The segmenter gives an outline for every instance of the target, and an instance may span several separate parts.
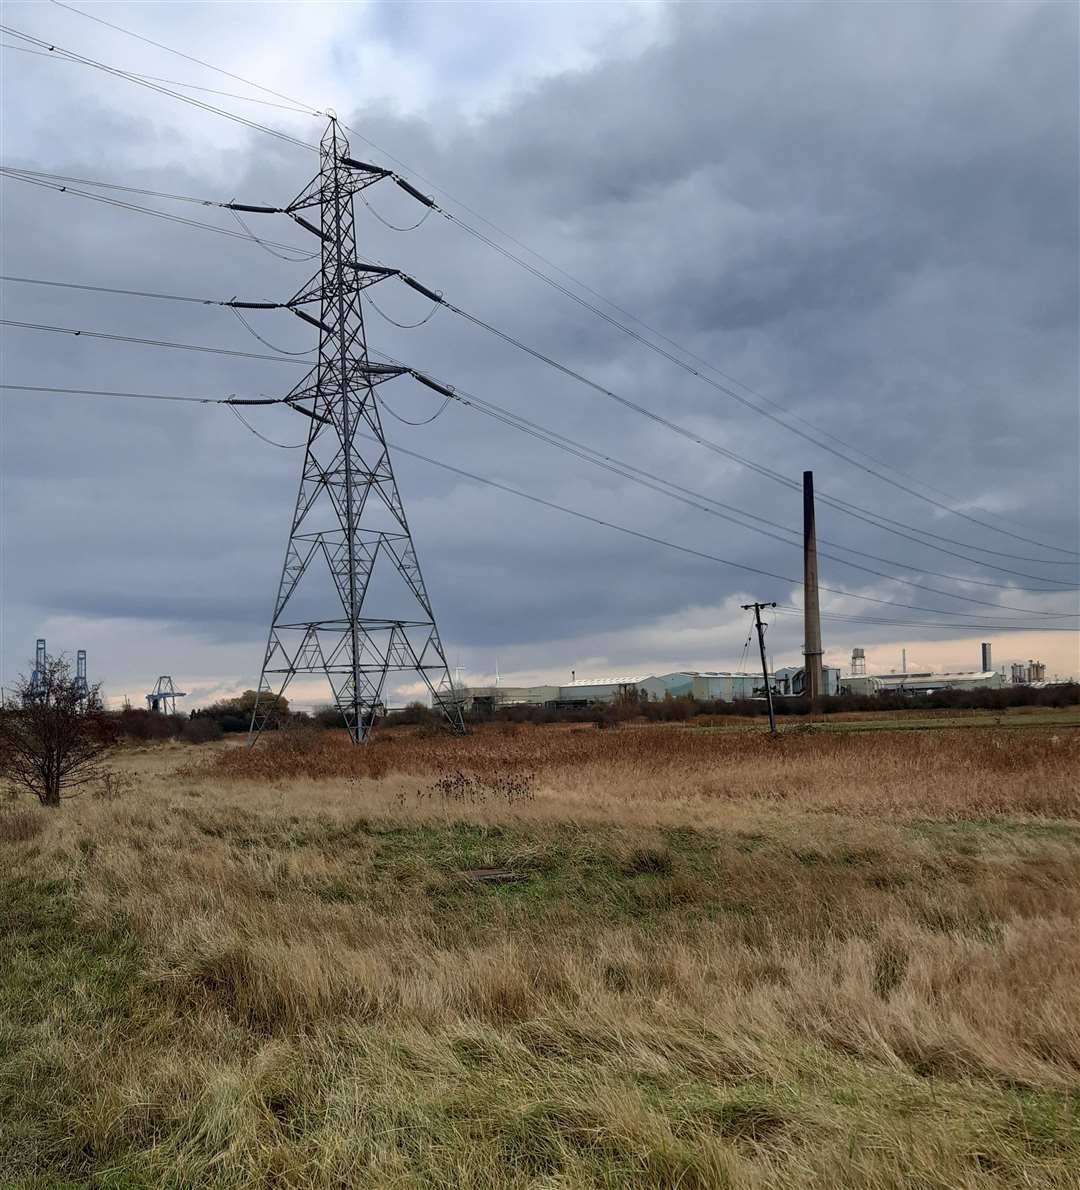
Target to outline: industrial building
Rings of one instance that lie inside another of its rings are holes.
[[[804,667],[789,666],[777,669],[772,676],[774,693],[781,695],[800,696],[807,693],[806,672]],[[822,679],[821,694],[826,696],[839,695],[841,686],[841,671],[838,667],[822,666]]]
[[[997,689],[1003,685],[1002,675],[995,671],[965,671],[936,673],[929,671],[883,674],[870,678],[876,685],[876,693],[927,694],[947,690]]]
[[[765,698],[762,674],[749,672],[685,670],[659,674],[632,674],[576,679],[562,685],[512,686],[500,685],[460,688],[464,710],[521,706],[568,708],[613,703],[631,697],[651,702],[687,696],[700,702],[717,701],[729,702]],[[850,674],[843,676],[840,667],[824,665],[821,669],[821,692],[822,696],[896,694],[917,695],[949,690],[997,689],[1007,684],[1004,673],[990,668],[990,646],[984,643],[980,657],[983,668],[972,671],[933,672],[902,667],[899,671],[875,675],[867,674],[864,649],[854,648]],[[786,666],[769,673],[773,695],[792,697],[807,697],[806,666]],[[1024,665],[1012,665],[1012,683],[1042,684],[1045,677],[1045,666],[1034,660]]]
[[[984,642],[980,647],[980,669],[973,671],[938,672],[908,669],[905,664],[900,671],[876,675],[866,674],[864,649],[857,648],[852,651],[851,674],[840,679],[840,688],[843,693],[864,695],[873,694],[928,694],[948,690],[973,690],[1001,688],[1005,683],[1004,673],[992,669],[991,646]],[[1031,671],[1044,675],[1045,667],[1030,661],[1027,666],[1013,666],[1013,683],[1028,683]]]
[[[561,686],[543,685],[528,687],[498,685],[469,687],[464,692],[464,708],[491,709],[510,706],[583,707],[596,704],[610,704],[629,697],[650,701],[660,701],[667,697],[690,697],[700,701],[733,701],[764,697],[763,679],[759,674],[724,671],[676,671],[665,674],[623,675],[577,679]],[[801,695],[804,691],[803,667],[788,667],[770,676],[774,693]],[[825,667],[825,693],[833,694],[839,691],[840,669]]]

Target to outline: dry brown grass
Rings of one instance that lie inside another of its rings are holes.
[[[765,738],[646,728],[489,730],[460,741],[397,732],[362,753],[323,738],[248,752],[235,747],[130,749],[118,762],[137,787],[115,801],[82,801],[0,837],[9,908],[0,1014],[0,1185],[561,1188],[610,1187],[1077,1187],[1080,1162],[1080,838],[1077,736],[1043,731]],[[480,866],[504,866],[528,877],[517,885],[481,886],[464,874]],[[439,794],[436,778],[451,769],[468,774],[467,795]],[[529,774],[533,796],[505,796],[507,786]]]
[[[461,741],[444,734],[402,730],[382,733],[367,749],[351,748],[344,733],[285,734],[253,750],[238,745],[219,749],[210,761],[187,767],[185,775],[215,782],[254,782],[282,787],[303,780],[375,781],[381,789],[410,787],[410,779],[457,770],[492,780],[511,774],[535,774],[543,784],[548,817],[553,800],[561,811],[601,812],[617,820],[659,813],[664,805],[701,802],[715,813],[725,802],[797,800],[799,806],[869,815],[925,814],[965,818],[1012,812],[1058,816],[1075,815],[1080,809],[1080,732],[1015,730],[881,733],[870,740],[864,735],[818,734],[794,729],[775,740],[763,733],[729,734],[669,725],[631,726],[600,731],[591,726],[533,727],[502,725],[478,729]]]

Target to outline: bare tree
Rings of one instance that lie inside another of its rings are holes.
[[[33,794],[45,806],[58,807],[67,791],[101,780],[103,770],[100,761],[115,739],[115,729],[104,713],[99,684],[85,686],[74,677],[66,658],[47,656],[45,666],[30,679],[21,675],[15,686],[13,702],[0,711],[0,777]]]

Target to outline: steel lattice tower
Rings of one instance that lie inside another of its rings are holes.
[[[280,697],[297,674],[324,674],[354,743],[365,742],[381,706],[387,674],[401,671],[419,674],[454,731],[464,732],[462,716],[391,464],[374,391],[375,385],[406,370],[369,362],[360,295],[363,288],[395,272],[357,260],[352,196],[387,173],[354,161],[336,120],[332,118],[320,144],[320,173],[287,209],[296,221],[321,237],[321,272],[287,304],[319,329],[318,363],[289,396],[289,402],[306,401],[311,418],[301,479],[250,728],[251,743],[274,716]],[[373,608],[380,579],[388,577],[398,594],[386,597],[391,607]],[[298,213],[317,208],[321,217],[318,228]],[[318,302],[318,319],[302,307]],[[313,614],[303,617],[305,597]],[[393,618],[376,613],[393,610]]]

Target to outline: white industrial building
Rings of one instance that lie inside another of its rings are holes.
[[[928,671],[893,673],[877,675],[858,674],[842,677],[840,687],[843,693],[861,695],[887,694],[927,694],[945,690],[997,689],[1005,684],[1001,673],[991,671],[965,671],[936,673]]]
[[[753,672],[683,670],[660,674],[628,674],[576,679],[564,685],[511,686],[499,685],[464,688],[460,691],[465,708],[494,708],[524,705],[557,708],[609,704],[631,697],[654,702],[667,698],[690,697],[700,702],[717,701],[729,702],[764,698],[765,692],[761,674]],[[941,672],[910,670],[874,675],[866,674],[864,649],[853,649],[851,673],[843,677],[839,667],[824,665],[822,695],[930,694],[944,690],[998,689],[1007,683],[1004,674],[991,668],[990,645],[983,643],[980,670]],[[774,695],[792,697],[806,696],[804,666],[784,666],[769,675]],[[1045,666],[1034,660],[1012,667],[1012,683],[1044,684]]]
[[[852,673],[839,680],[842,693],[862,695],[894,693],[915,695],[936,693],[945,690],[964,690],[997,689],[1005,684],[1004,675],[992,668],[991,644],[983,642],[980,655],[981,669],[974,671],[957,671],[943,672],[903,670],[879,675],[868,675],[865,669],[865,651],[861,648],[855,648],[852,653]],[[1039,663],[1029,662],[1029,667]]]
[[[620,675],[576,679],[562,686],[542,685],[527,687],[498,685],[470,687],[463,691],[465,708],[493,708],[525,705],[556,707],[582,707],[599,703],[613,703],[629,697],[650,701],[660,701],[667,697],[690,697],[700,701],[734,701],[765,697],[762,677],[751,672],[709,671],[675,671],[666,674]],[[803,694],[803,667],[788,667],[770,676],[774,694]],[[825,694],[835,694],[839,691],[840,672],[837,668],[825,667]]]
[[[983,671],[966,671],[935,673],[930,671],[895,673],[876,675],[873,679],[877,684],[877,693],[890,693],[928,694],[944,690],[970,690],[999,688],[1004,684],[1001,674],[993,670]]]

